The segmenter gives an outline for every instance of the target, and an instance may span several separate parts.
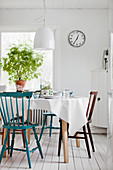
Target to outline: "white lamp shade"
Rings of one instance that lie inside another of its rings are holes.
[[[41,27],[43,28],[39,28],[36,33],[35,35],[34,44],[34,49],[41,50],[53,50],[55,45],[54,44],[54,37],[53,33],[50,28],[46,27]]]

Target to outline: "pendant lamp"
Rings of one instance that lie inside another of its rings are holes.
[[[41,27],[43,28],[39,28],[36,33],[34,41],[34,49],[41,50],[53,50],[55,45],[54,44],[54,37],[53,33],[51,29],[47,27]]]
[[[42,19],[44,22],[43,27],[39,28],[36,33],[35,35],[34,42],[34,49],[41,50],[54,50],[55,46],[54,41],[54,36],[52,30],[48,27],[45,26],[45,21],[46,9],[45,0],[43,0],[44,10],[44,15],[41,17],[44,19]]]

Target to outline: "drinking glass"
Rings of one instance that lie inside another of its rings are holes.
[[[70,94],[69,89],[65,89],[63,92],[63,98],[69,98]]]

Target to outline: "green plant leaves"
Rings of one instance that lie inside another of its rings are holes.
[[[7,57],[5,57],[0,61],[0,65],[3,67],[3,71],[7,71],[9,76],[9,79],[10,83],[17,81],[20,77],[23,80],[30,80],[34,78],[39,78],[37,77],[41,75],[41,73],[42,72],[38,71],[42,69],[38,69],[42,66],[43,62],[43,54],[38,53],[33,50],[32,46],[28,44],[25,42],[19,44],[18,45],[14,44],[8,49],[9,51],[7,55]]]

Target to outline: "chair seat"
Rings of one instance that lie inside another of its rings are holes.
[[[44,116],[57,116],[55,114],[51,112],[46,112],[48,113],[43,113]]]
[[[50,111],[51,112],[44,113],[46,112],[43,113],[44,119],[42,129],[40,134],[39,141],[41,140],[44,129],[50,129],[49,137],[51,137],[52,129],[60,129],[60,127],[54,127],[52,126],[53,120],[53,116],[56,116],[56,114],[55,114]],[[48,116],[52,116],[50,118],[50,126],[46,126],[45,128],[45,126],[47,119]]]
[[[15,123],[15,127],[12,123],[11,126],[7,125],[3,125],[3,128],[10,129],[15,129],[16,130],[21,129],[19,130],[26,129],[30,129],[30,128],[38,126],[38,124],[34,124],[30,123],[29,124],[28,126],[26,122],[25,122],[23,127],[23,124],[20,124],[19,127],[17,123]]]

